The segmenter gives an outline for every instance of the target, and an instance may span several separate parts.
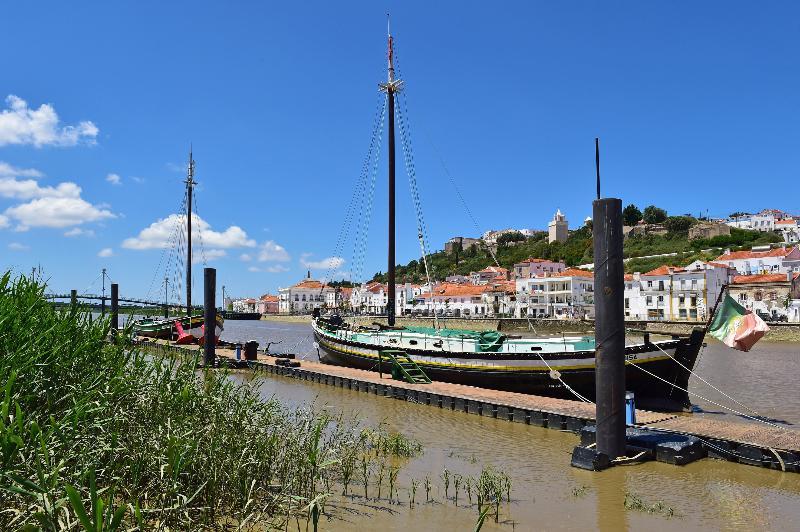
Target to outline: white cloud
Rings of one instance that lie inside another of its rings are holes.
[[[226,256],[227,254],[225,250],[217,249],[209,249],[201,252],[198,250],[193,251],[192,261],[194,264],[203,263],[204,261],[209,262]]]
[[[5,214],[8,218],[13,219],[18,223],[17,230],[24,231],[32,227],[41,227],[62,228],[116,217],[111,211],[94,205],[78,197],[43,197],[6,209]]]
[[[95,232],[90,229],[83,229],[79,227],[74,228],[69,230],[64,233],[64,236],[69,237],[77,237],[82,236],[91,237],[95,236]]]
[[[98,257],[107,258],[107,257],[111,257],[115,254],[114,253],[112,248],[102,248],[98,253]]]
[[[225,249],[247,247],[255,247],[257,242],[248,238],[246,232],[238,226],[231,226],[221,232],[211,230],[210,224],[194,213],[192,219],[192,235],[194,244],[208,248],[208,252],[214,249]],[[160,219],[144,229],[135,237],[125,239],[122,244],[122,248],[141,250],[170,248],[172,244],[173,236],[178,228],[186,228],[186,214],[172,214],[166,218]]]
[[[263,243],[260,247],[258,257],[259,262],[285,262],[290,260],[290,257],[286,249],[272,240],[270,240]]]
[[[0,146],[9,145],[32,145],[36,147],[41,147],[46,145],[61,146],[74,146],[82,142],[94,144],[99,131],[96,125],[90,121],[83,121],[75,125],[59,126],[59,118],[54,108],[49,104],[43,104],[37,109],[29,107],[26,101],[14,95],[9,95],[6,99],[7,109],[0,111]]]
[[[256,266],[252,266],[248,267],[248,271],[253,272],[257,272],[280,273],[289,271],[289,268],[281,264],[277,264],[261,268]]]
[[[145,178],[136,176],[132,176],[131,179],[133,181],[138,184],[141,184],[145,182],[146,180]]]
[[[10,225],[8,217],[4,216],[5,215],[0,214],[0,228],[4,228],[9,226]]]
[[[121,178],[118,174],[114,173],[110,173],[106,176],[105,180],[113,185],[121,185]]]
[[[334,256],[323,259],[319,261],[310,261],[306,260],[311,254],[303,254],[300,260],[300,262],[305,268],[317,270],[338,269],[343,265],[345,261],[343,258]]]
[[[0,161],[0,177],[31,177],[35,178],[44,176],[41,172],[35,169],[24,169],[15,167],[5,162]]]
[[[252,256],[250,254],[244,253],[240,255],[240,260],[244,262],[249,262],[252,260]]]
[[[74,183],[70,182],[63,182],[54,187],[50,186],[41,187],[37,181],[30,179],[19,180],[12,177],[0,177],[0,196],[10,198],[25,200],[35,198],[79,198],[82,189]]]
[[[8,244],[8,249],[12,250],[13,251],[26,251],[30,249],[30,247],[26,245],[16,242],[12,242]]]

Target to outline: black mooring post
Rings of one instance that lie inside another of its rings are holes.
[[[119,292],[117,283],[111,283],[111,328],[112,336],[115,337],[119,328]]]
[[[204,268],[204,365],[211,368],[215,362],[215,346],[216,340],[215,336],[216,322],[216,307],[215,302],[216,280],[216,268]]]
[[[621,199],[605,198],[593,201],[594,279],[596,358],[596,451],[612,459],[624,455],[626,447],[625,380],[624,283],[622,207]]]
[[[70,292],[70,303],[73,308],[77,305],[77,290],[73,289]]]

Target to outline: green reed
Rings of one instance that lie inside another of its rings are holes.
[[[282,527],[291,519],[310,519],[315,526],[334,485],[344,485],[345,494],[360,460],[366,498],[375,456],[410,456],[421,451],[412,440],[377,429],[374,437],[382,441],[379,451],[356,423],[306,407],[291,409],[274,400],[265,401],[258,395],[257,384],[235,384],[224,371],[196,370],[195,360],[180,360],[159,352],[142,352],[124,341],[131,331],[123,331],[115,343],[108,343],[109,319],[92,319],[86,308],[78,306],[55,307],[43,299],[44,287],[25,277],[13,279],[7,273],[0,278],[0,504],[0,529],[138,529],[259,528]]]

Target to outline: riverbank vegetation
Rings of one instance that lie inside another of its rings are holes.
[[[380,427],[366,428],[338,414],[311,407],[289,408],[274,399],[266,401],[258,394],[258,380],[238,385],[222,370],[196,370],[196,363],[131,349],[122,332],[116,342],[109,342],[109,320],[97,320],[83,307],[56,307],[42,298],[44,288],[26,277],[13,279],[6,273],[0,280],[0,530],[22,530],[267,529],[305,529],[323,518],[334,518],[343,501],[371,508],[382,505],[407,505],[410,510],[422,503],[416,490],[425,491],[425,503],[433,504],[431,479],[402,479],[400,474],[408,461],[424,452],[419,441]],[[510,502],[511,482],[505,474],[486,467],[477,478],[462,475],[450,496],[463,493],[478,512],[499,518],[501,502]]]
[[[404,438],[362,429],[335,416],[307,408],[288,409],[276,401],[263,401],[252,386],[236,386],[223,372],[196,372],[193,364],[141,354],[120,342],[108,344],[109,322],[94,320],[78,307],[58,309],[41,298],[43,288],[25,277],[12,280],[7,273],[0,281],[0,383],[3,392],[0,413],[0,530],[25,528],[114,530],[120,527],[188,529],[254,523],[276,526],[318,504],[332,483],[346,477],[348,465],[359,459],[373,469],[375,460],[397,453],[411,454],[420,450]]]

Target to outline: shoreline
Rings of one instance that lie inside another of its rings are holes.
[[[547,334],[559,333],[584,334],[593,333],[593,322],[570,320],[532,320],[509,318],[479,319],[440,318],[440,322],[452,328],[467,328],[475,330],[497,330],[517,333],[530,331],[531,327],[535,330]],[[770,331],[762,338],[763,342],[785,342],[800,343],[800,323],[792,324],[770,324]],[[627,322],[630,328],[645,328],[655,333],[660,331],[666,333],[687,333],[694,327],[703,324],[682,322],[638,322]],[[310,324],[312,315],[291,315],[274,314],[262,316],[261,321],[284,323]],[[433,327],[433,318],[415,318],[397,317],[397,325],[424,326]],[[375,322],[385,322],[385,316],[356,316],[346,318],[367,326]],[[706,340],[717,341],[707,335]]]

